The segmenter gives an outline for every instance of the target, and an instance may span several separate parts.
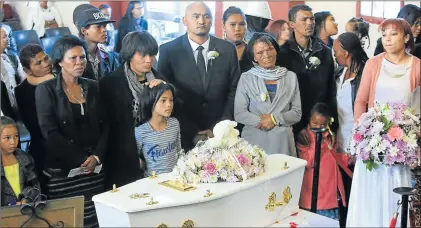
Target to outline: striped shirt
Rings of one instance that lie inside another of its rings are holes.
[[[146,165],[147,169],[145,175],[147,176],[151,176],[153,170],[158,174],[171,172],[176,164],[178,157],[178,153],[181,149],[180,130],[178,119],[170,117],[167,121],[167,127],[161,131],[156,131],[152,129],[151,125],[147,122],[135,128],[135,134],[139,157],[142,152],[146,161]]]

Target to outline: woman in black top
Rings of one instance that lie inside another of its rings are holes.
[[[104,162],[108,169],[107,173],[106,188],[110,190],[114,183],[117,187],[128,184],[142,178],[143,174],[140,166],[135,137],[133,128],[147,121],[142,118],[140,106],[140,95],[143,90],[144,86],[152,87],[162,82],[163,76],[152,68],[153,62],[158,51],[158,46],[156,40],[147,31],[143,32],[132,32],[126,35],[123,41],[123,46],[120,53],[121,65],[116,71],[107,75],[100,79],[100,83],[101,96],[110,128],[110,139],[108,143],[106,160]]]
[[[137,31],[141,32],[144,31],[148,31],[148,21],[144,18],[145,10],[145,2],[140,0],[136,0],[134,1],[130,1],[128,4],[125,15],[120,19],[118,26],[118,31],[116,45],[114,51],[119,53],[121,50],[123,45],[123,40],[126,35],[130,32]]]
[[[223,35],[224,39],[233,43],[236,47],[241,73],[245,72],[252,68],[253,66],[251,59],[247,55],[246,49],[247,45],[244,40],[247,28],[246,18],[245,15],[241,9],[234,6],[230,6],[223,14],[223,26],[222,24],[223,31]]]
[[[420,36],[421,26],[421,11],[420,7],[417,6],[412,4],[407,4],[402,8],[398,14],[397,18],[401,18],[405,20],[410,24],[414,39],[415,39],[415,46],[413,51],[414,52],[410,53],[419,58],[421,58],[421,39],[416,39]],[[381,37],[377,40],[377,45],[375,50],[374,55],[375,56],[383,52],[384,52],[383,43],[382,45]]]
[[[28,150],[34,159],[38,177],[39,177],[42,193],[45,189],[44,186],[45,182],[42,173],[44,166],[46,149],[43,141],[41,132],[39,127],[35,103],[35,90],[38,84],[53,78],[51,61],[48,55],[44,51],[42,47],[36,44],[29,44],[20,51],[19,59],[27,76],[15,89],[15,95],[21,119],[31,135],[31,142]]]
[[[88,227],[98,226],[95,210],[91,197],[104,191],[104,172],[97,169],[104,159],[108,137],[108,127],[105,123],[104,113],[101,106],[99,90],[97,82],[82,77],[87,63],[86,49],[83,41],[72,35],[67,35],[60,38],[53,46],[52,60],[55,71],[59,72],[56,78],[47,81],[39,85],[36,89],[36,106],[40,129],[47,146],[47,153],[44,173],[48,176],[46,196],[50,199],[84,195],[85,199],[84,225]],[[80,168],[81,173],[73,177],[67,177],[70,169]]]
[[[336,35],[338,32],[338,25],[335,21],[335,19],[331,13],[332,12],[326,11],[322,11],[314,14],[315,22],[314,33],[313,35],[323,44],[329,46],[327,47],[332,47],[333,45],[333,39],[330,37]]]

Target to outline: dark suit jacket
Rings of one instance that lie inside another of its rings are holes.
[[[209,51],[216,51],[220,54],[216,59],[208,60],[207,71],[207,76],[205,86],[203,86],[199,72],[187,34],[186,34],[172,41],[160,46],[160,55],[158,63],[159,72],[163,74],[177,89],[176,93],[177,99],[181,102],[181,106],[175,115],[180,120],[182,146],[186,150],[190,150],[193,146],[192,140],[199,131],[208,129],[213,130],[214,125],[218,122],[225,119],[233,119],[233,106],[237,84],[240,76],[240,70],[235,47],[232,43],[210,36]]]
[[[134,131],[133,109],[132,104],[133,99],[124,70],[124,64],[121,64],[116,71],[106,75],[99,80],[101,96],[110,128],[110,132],[105,163],[108,168],[106,179],[106,188],[111,188],[114,183],[119,187],[130,183],[142,178],[143,174],[140,165]],[[163,79],[155,70],[152,70],[156,78]]]

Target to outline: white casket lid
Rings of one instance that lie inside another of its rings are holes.
[[[94,202],[103,204],[106,206],[111,207],[123,212],[131,213],[162,208],[180,206],[200,203],[217,199],[260,185],[269,180],[280,176],[287,175],[297,169],[306,165],[307,161],[282,154],[267,155],[267,161],[266,172],[260,176],[246,180],[245,182],[237,182],[233,183],[225,182],[221,182],[209,184],[198,184],[194,186],[198,188],[187,192],[183,192],[160,185],[159,183],[164,181],[171,180],[173,176],[169,173],[159,175],[158,178],[144,178],[127,185],[120,187],[117,192],[107,192],[97,195],[92,198]],[[136,193],[140,194],[145,193],[149,193],[158,204],[151,205],[145,204],[150,201],[150,198],[133,199],[129,196]],[[208,188],[214,194],[210,197],[204,197]],[[289,168],[285,170],[282,169],[286,161],[288,164]]]

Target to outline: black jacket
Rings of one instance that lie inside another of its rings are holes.
[[[158,63],[159,72],[163,74],[177,89],[177,96],[181,103],[181,109],[176,116],[179,120],[180,126],[182,146],[185,150],[189,150],[194,146],[192,142],[195,135],[200,131],[210,129],[211,131],[217,122],[227,119],[233,120],[234,99],[239,78],[241,74],[235,46],[230,42],[210,36],[209,50],[218,52],[220,56],[212,60],[208,60],[207,67],[207,75],[205,85],[203,85],[191,46],[188,40],[187,33],[170,42],[164,44],[160,46],[160,55]]]
[[[77,78],[84,91],[84,96],[86,100],[86,106],[85,115],[87,115],[91,132],[90,133],[97,143],[89,147],[81,146],[74,141],[81,134],[75,128],[71,105],[63,89],[61,72],[56,78],[49,80],[38,85],[35,92],[37,113],[40,129],[45,141],[47,147],[47,151],[45,168],[53,168],[70,169],[78,167],[90,156],[94,155],[98,156],[101,162],[105,160],[104,159],[108,138],[109,129],[104,114],[100,99],[98,83],[92,80],[81,77]]]
[[[109,140],[107,144],[107,155],[104,162],[108,169],[106,180],[106,187],[110,189],[114,183],[117,187],[128,184],[142,178],[143,173],[140,167],[139,159],[134,132],[135,125],[134,124],[132,102],[133,98],[124,70],[124,63],[117,70],[103,77],[99,82],[102,101],[109,124],[110,130]],[[157,79],[165,79],[154,70],[152,71]]]
[[[331,49],[324,45],[319,43],[316,38],[312,37],[312,50],[310,55],[306,59],[301,55],[293,34],[292,39],[291,39],[281,46],[280,55],[277,57],[281,59],[281,66],[287,67],[291,71],[295,72],[297,76],[299,85],[302,104],[302,120],[293,126],[294,133],[298,133],[302,129],[306,127],[309,122],[310,112],[314,105],[319,102],[323,102],[329,105],[330,109],[333,113],[333,117],[337,120],[336,89],[336,84],[334,72],[334,62]],[[309,58],[313,56],[317,57],[321,63],[316,69],[309,69]],[[337,131],[337,121],[335,121],[332,127],[332,130]]]
[[[94,70],[91,63],[89,62],[89,58],[87,58],[88,61],[87,66],[85,72],[83,76],[84,77],[97,81],[105,75],[109,73],[114,72],[119,66],[120,65],[117,54],[113,52],[109,52],[105,50],[102,48],[98,48],[98,56],[100,61],[98,71],[98,80],[95,76]]]
[[[122,43],[123,39],[127,33],[131,32],[136,31],[135,23],[135,19],[133,19],[133,23],[130,23],[130,21],[128,17],[127,16],[123,16],[120,20],[118,26],[118,31],[117,38],[114,50],[115,52],[119,53],[122,47]],[[142,18],[140,21],[140,25],[139,25],[142,29],[142,31],[147,31],[148,29],[148,22],[142,16]]]

